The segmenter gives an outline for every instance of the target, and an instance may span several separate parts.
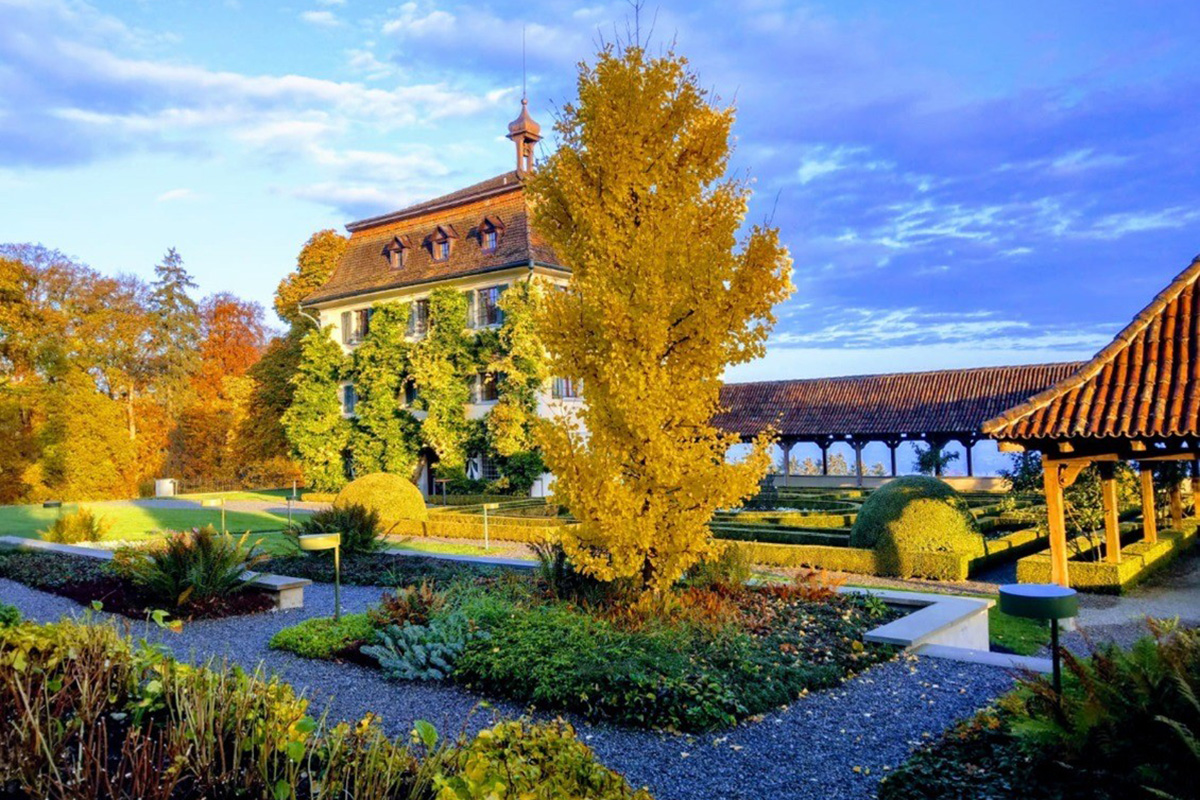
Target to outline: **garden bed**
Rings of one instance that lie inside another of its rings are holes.
[[[815,584],[764,587],[692,586],[675,590],[653,610],[605,595],[606,590],[592,584],[565,595],[534,575],[509,574],[482,576],[472,570],[448,581],[443,573],[439,588],[409,586],[363,618],[312,619],[276,634],[271,645],[308,657],[355,660],[354,649],[372,656],[384,673],[399,680],[450,680],[489,695],[512,699],[544,709],[573,711],[589,719],[645,728],[698,731],[723,728],[791,702],[807,691],[836,685],[854,673],[893,655],[893,648],[863,643],[864,632],[894,617],[897,613],[862,595],[839,595]]]
[[[402,586],[426,580],[438,585],[463,578],[494,577],[509,570],[503,567],[467,564],[379,551],[375,552],[343,554],[341,558],[341,580],[343,584],[377,586]],[[327,552],[274,557],[261,564],[263,570],[324,583],[334,583],[334,567],[332,555]]]
[[[110,562],[86,557],[47,552],[0,551],[0,577],[68,598],[87,607],[99,607],[105,611],[136,619],[144,619],[155,611],[166,610],[179,619],[209,619],[258,613],[272,609],[276,603],[271,593],[250,589],[199,601],[187,600],[173,609],[115,573]]]

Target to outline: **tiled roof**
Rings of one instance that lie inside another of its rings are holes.
[[[1081,363],[1068,363],[964,369],[827,378],[729,384],[722,387],[720,398],[724,411],[713,420],[719,428],[751,437],[771,425],[785,438],[816,439],[828,436],[887,437],[978,433],[983,422],[1077,370]]]
[[[1200,290],[1196,287],[1200,274],[1200,255],[1138,315],[1116,338],[1081,369],[1025,402],[1010,408],[984,424],[984,430],[994,438],[1013,440],[1088,438],[1156,439],[1200,436]]]
[[[558,265],[554,253],[531,232],[522,184],[516,172],[512,171],[464,189],[388,214],[348,224],[351,236],[345,252],[331,278],[304,301],[307,305],[367,293],[482,273],[532,263]],[[487,216],[502,223],[503,231],[494,251],[483,250],[478,228]],[[431,242],[439,227],[454,232],[449,259],[442,261],[434,260]],[[398,236],[407,246],[402,267],[393,269],[383,251],[385,246]]]

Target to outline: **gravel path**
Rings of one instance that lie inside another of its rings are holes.
[[[673,735],[591,724],[573,718],[578,734],[594,749],[605,764],[622,773],[636,786],[647,786],[658,800],[727,800],[757,798],[842,800],[872,798],[879,778],[906,758],[910,750],[938,734],[1012,686],[1013,677],[1005,670],[904,656],[866,671],[837,689],[814,693],[758,721],[713,735]],[[314,698],[317,709],[327,704],[331,718],[356,720],[369,710],[381,715],[392,734],[406,734],[415,719],[427,719],[446,735],[485,727],[495,716],[516,717],[523,709],[510,703],[490,701],[481,709],[482,697],[452,685],[387,682],[377,671],[352,665],[306,660],[266,648],[272,633],[308,617],[332,614],[332,586],[315,584],[307,589],[304,609],[187,624],[180,635],[134,626],[134,634],[165,642],[180,658],[224,657],[251,668],[261,663]],[[30,618],[48,622],[82,610],[72,601],[0,579],[0,599],[18,606]],[[383,590],[375,587],[343,587],[343,609],[360,612],[377,600]]]

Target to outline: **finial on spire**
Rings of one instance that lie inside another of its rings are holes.
[[[534,145],[542,138],[540,134],[540,125],[529,115],[526,88],[525,49],[525,29],[523,25],[522,32],[522,88],[521,113],[508,127],[508,138],[516,144],[517,172],[523,174],[531,170],[533,165],[534,151]]]

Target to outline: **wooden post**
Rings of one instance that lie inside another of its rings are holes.
[[[1180,485],[1177,483],[1170,488],[1170,511],[1173,531],[1182,531],[1183,515],[1183,511],[1182,490]]]
[[[1120,563],[1121,557],[1120,531],[1119,526],[1119,511],[1117,505],[1117,487],[1115,477],[1115,464],[1111,462],[1100,462],[1098,466],[1101,479],[1102,499],[1104,515],[1106,560],[1110,563]]]
[[[863,470],[862,451],[865,443],[860,441],[853,441],[852,443],[855,453],[856,485],[861,488],[863,485],[863,478],[864,474]]]
[[[975,440],[968,438],[962,441],[965,451],[966,471],[967,477],[973,477],[973,465],[972,450]]]
[[[1153,543],[1157,541],[1157,524],[1152,470],[1149,465],[1141,465],[1140,470],[1142,503],[1143,515],[1143,537],[1145,541]]]
[[[789,485],[790,473],[790,455],[793,444],[792,440],[782,440],[781,443],[783,455],[783,468],[784,486]]]
[[[890,452],[890,477],[897,477],[897,469],[896,452],[900,442],[893,440],[889,440],[885,442]]]
[[[1060,477],[1061,464],[1043,456],[1043,478],[1048,520],[1052,568],[1051,575],[1051,582],[1065,587],[1069,586],[1068,566],[1063,495],[1063,488]]]
[[[820,442],[819,446],[821,450],[821,472],[822,476],[828,476],[828,452],[829,442]]]

